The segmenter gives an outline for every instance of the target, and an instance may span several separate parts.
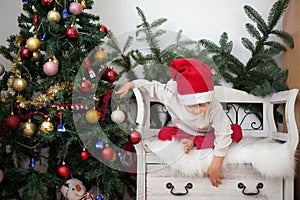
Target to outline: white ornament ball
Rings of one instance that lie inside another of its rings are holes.
[[[78,15],[82,13],[83,10],[82,5],[78,2],[72,2],[69,7],[70,14],[71,13],[75,15]]]
[[[43,70],[45,74],[49,76],[53,76],[57,74],[58,70],[58,63],[51,61],[49,61],[45,63],[43,67]]]
[[[118,124],[123,123],[126,119],[127,117],[125,112],[119,109],[117,109],[113,111],[111,115],[111,120],[116,123]]]

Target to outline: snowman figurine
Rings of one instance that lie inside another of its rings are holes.
[[[71,200],[95,200],[94,196],[86,191],[86,189],[82,182],[82,181],[79,180],[75,178],[73,178],[66,181],[66,183],[61,188],[61,192],[66,199]]]

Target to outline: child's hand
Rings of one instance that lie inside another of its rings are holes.
[[[120,87],[118,91],[115,92],[115,94],[120,95],[120,99],[121,98],[126,95],[129,91],[130,90],[134,88],[135,87],[134,83],[130,82],[128,82],[126,83]]]
[[[221,179],[224,179],[224,177],[221,171],[221,166],[224,158],[223,157],[219,157],[215,156],[208,170],[204,175],[205,177],[209,177],[210,180],[212,185],[216,187],[218,187],[221,183],[222,185]]]
[[[182,139],[181,142],[184,146],[184,152],[187,154],[191,151],[194,146],[194,141],[192,140],[186,139]]]

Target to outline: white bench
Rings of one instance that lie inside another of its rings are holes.
[[[164,158],[163,152],[159,152],[159,148],[165,148],[161,141],[157,141],[157,135],[159,128],[151,128],[150,115],[150,105],[152,101],[147,94],[143,94],[140,90],[134,88],[134,93],[137,103],[137,113],[136,122],[138,126],[137,129],[142,135],[142,141],[134,146],[137,154],[137,200],[190,199],[188,200],[209,199],[229,199],[233,200],[248,199],[292,200],[294,195],[294,171],[295,163],[294,158],[298,142],[298,131],[295,120],[294,113],[294,107],[298,89],[293,89],[277,93],[263,98],[251,95],[245,92],[234,89],[221,86],[215,86],[215,93],[220,102],[230,105],[237,105],[242,103],[259,104],[262,106],[262,125],[260,120],[253,122],[247,122],[248,118],[257,119],[254,115],[237,107],[227,112],[232,121],[240,123],[243,129],[243,142],[233,145],[225,158],[222,171],[225,177],[218,188],[211,186],[209,179],[199,175],[194,175],[190,176],[175,168],[181,166],[177,162],[187,161],[187,167],[194,164],[196,169],[203,162],[206,168],[209,164],[209,160],[211,155],[205,156],[204,160],[194,162],[195,157],[191,158],[192,153],[187,155],[183,154],[180,158],[176,158],[178,152],[184,152],[178,146],[180,143],[172,145],[167,142],[166,148],[174,148],[174,159]],[[281,105],[284,119],[283,128],[279,128],[274,119],[274,110],[276,104]],[[246,145],[243,145],[244,140]]]

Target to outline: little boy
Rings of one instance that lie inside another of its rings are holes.
[[[198,149],[214,148],[214,157],[205,176],[209,177],[212,185],[217,187],[221,182],[224,177],[221,171],[221,167],[225,156],[233,140],[237,143],[242,137],[241,128],[237,125],[230,125],[229,120],[224,112],[221,103],[214,97],[214,84],[210,67],[203,63],[193,58],[182,58],[173,60],[170,65],[170,69],[172,78],[167,84],[163,84],[156,81],[149,82],[149,81],[142,79],[135,80],[131,82],[126,83],[116,92],[121,98],[128,93],[128,91],[134,88],[138,88],[148,93],[153,99],[163,103],[171,116],[171,119],[174,126],[166,126],[161,129],[157,137],[161,140],[179,140],[183,144],[185,153],[189,153],[194,146]]]

